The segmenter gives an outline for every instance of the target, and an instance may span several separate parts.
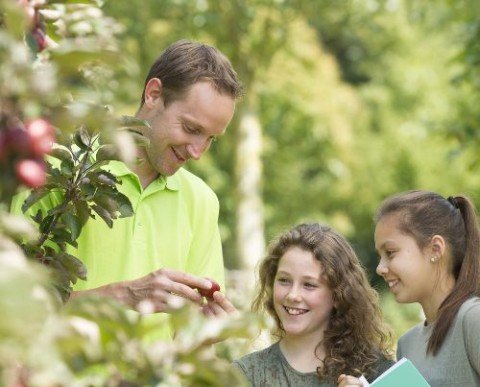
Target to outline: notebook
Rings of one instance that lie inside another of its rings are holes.
[[[407,387],[431,387],[410,360],[402,358],[391,367],[384,372],[370,384],[363,376],[359,379],[363,382],[363,387]]]

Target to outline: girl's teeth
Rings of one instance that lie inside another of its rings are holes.
[[[286,312],[292,315],[298,315],[306,313],[307,311],[303,309],[291,308],[285,307]]]

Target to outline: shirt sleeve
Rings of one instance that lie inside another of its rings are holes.
[[[466,346],[467,354],[471,365],[480,376],[480,303],[477,302],[470,308],[466,311],[463,322],[464,341]]]

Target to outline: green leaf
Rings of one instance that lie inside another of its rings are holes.
[[[134,211],[131,203],[128,197],[125,195],[119,192],[113,199],[117,202],[118,206],[118,210],[120,213],[120,218],[128,217],[133,215]]]
[[[87,280],[87,270],[83,262],[76,257],[67,253],[62,253],[57,256],[57,258],[62,264],[70,274],[70,279],[72,283],[76,283],[76,279],[79,278],[83,280]]]
[[[74,133],[73,140],[76,146],[77,145],[81,150],[86,151],[91,150],[90,145],[90,137],[86,130],[83,128]]]
[[[39,208],[35,214],[36,215],[31,216],[31,219],[35,221],[34,222],[38,223],[38,224],[42,222],[43,218],[43,211],[40,209]]]
[[[96,204],[94,204],[93,206],[92,204],[92,209],[104,220],[107,225],[111,228],[113,227],[113,223],[112,218],[109,212],[104,208]]]
[[[55,145],[50,154],[52,156],[62,161],[67,161],[72,163],[73,165],[74,161],[73,156],[71,152],[67,149],[69,148],[59,145]]]
[[[41,221],[40,226],[40,232],[44,234],[49,230],[55,218],[55,216],[53,215],[48,215]]]
[[[71,213],[72,212],[66,212],[62,217],[63,221],[64,221],[66,226],[70,232],[71,242],[75,241],[78,237],[81,230],[81,223],[79,218]]]
[[[91,212],[86,202],[82,201],[79,201],[74,204],[75,206],[75,211],[81,228],[82,227],[83,227],[90,217],[91,216]]]
[[[87,201],[91,200],[96,193],[97,189],[95,185],[90,183],[90,179],[87,178],[83,179],[79,186],[83,197],[83,200]]]
[[[78,247],[77,243],[72,237],[70,230],[67,230],[64,225],[57,225],[59,226],[55,228],[51,231],[52,237],[51,239],[55,241],[55,243],[59,244],[63,243],[67,243],[74,247]]]
[[[111,145],[101,145],[99,149],[96,154],[96,160],[99,161],[120,160],[122,159],[118,156],[118,152],[115,146]]]
[[[87,176],[93,182],[113,187],[117,184],[117,180],[116,176],[109,172],[102,170],[98,170],[100,171],[96,171],[88,173]]]
[[[72,162],[64,160],[61,162],[60,169],[61,172],[64,176],[65,174],[67,178],[71,178],[73,175],[73,169],[74,165],[73,162]]]
[[[28,197],[25,200],[21,208],[24,214],[33,204],[34,204],[44,197],[45,196],[50,192],[50,190],[44,187],[40,188],[32,191]]]

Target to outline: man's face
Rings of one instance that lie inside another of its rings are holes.
[[[233,98],[225,94],[220,94],[211,83],[205,81],[194,83],[182,98],[171,102],[165,107],[161,93],[161,85],[158,80],[152,80],[151,90],[147,88],[147,93],[145,105],[139,117],[147,120],[152,128],[145,132],[146,137],[151,141],[146,150],[147,160],[152,170],[162,175],[167,176],[173,175],[188,159],[198,160],[209,147],[214,139],[224,133],[233,116],[235,103]],[[158,92],[154,91],[158,85]]]

